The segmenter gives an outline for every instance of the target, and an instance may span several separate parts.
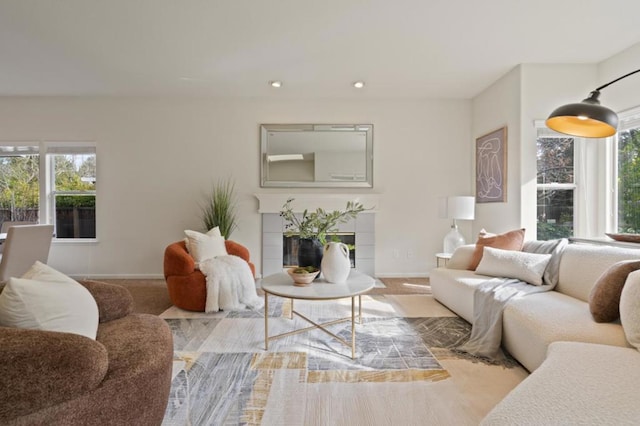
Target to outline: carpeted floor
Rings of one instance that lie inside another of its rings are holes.
[[[174,378],[164,425],[232,425],[243,424],[368,425],[477,424],[484,415],[528,374],[512,359],[502,365],[491,365],[450,350],[469,335],[470,325],[431,298],[428,279],[423,278],[381,279],[386,288],[376,288],[363,297],[363,324],[356,326],[356,359],[351,361],[349,349],[321,331],[315,330],[270,342],[269,351],[264,351],[264,311],[221,312],[216,314],[190,313],[170,306],[163,280],[117,280],[132,291],[136,311],[162,315],[173,330],[175,351]],[[296,302],[296,309],[315,319],[324,320],[347,316],[350,311],[350,300],[319,302]],[[289,300],[270,296],[269,325],[271,335],[304,325],[299,319],[289,320]],[[350,325],[342,323],[330,327],[333,332],[348,339],[350,335]]]
[[[121,285],[127,288],[132,295],[134,302],[134,311],[140,313],[146,313],[159,315],[167,309],[172,306],[168,293],[165,279],[132,280],[134,279],[123,279],[121,280],[102,280],[102,281]]]

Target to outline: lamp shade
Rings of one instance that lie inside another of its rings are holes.
[[[612,136],[616,133],[618,124],[618,117],[616,113],[610,109],[601,105],[598,99],[600,92],[596,90],[590,93],[589,97],[578,103],[574,103],[561,106],[554,110],[546,121],[546,125],[553,130],[558,132],[575,136],[590,138],[600,138]]]
[[[449,218],[461,220],[473,220],[475,216],[475,197],[471,196],[456,196],[452,197],[447,197],[447,215]]]

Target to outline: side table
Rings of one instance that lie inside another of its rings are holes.
[[[436,253],[436,267],[440,267],[442,262],[442,266],[446,266],[449,260],[451,259],[452,253]]]

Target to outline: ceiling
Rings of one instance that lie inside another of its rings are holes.
[[[640,41],[640,1],[631,0],[368,0],[0,0],[0,95],[214,96],[219,97],[324,98],[472,98],[519,63],[598,63]],[[284,84],[279,90],[268,86],[268,80],[282,80]],[[365,89],[357,90],[350,85],[357,80],[365,80]]]

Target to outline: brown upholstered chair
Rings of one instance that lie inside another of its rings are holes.
[[[164,260],[164,273],[169,293],[169,297],[174,305],[185,310],[205,312],[206,300],[206,279],[203,273],[195,268],[195,263],[193,258],[188,252],[186,248],[185,242],[182,240],[171,244],[165,249]],[[237,256],[245,260],[249,265],[253,276],[255,277],[255,266],[250,261],[250,255],[248,249],[242,245],[230,240],[225,241],[226,250],[228,254]]]
[[[165,321],[154,315],[133,313],[133,300],[128,290],[122,286],[92,281],[81,281],[97,302],[99,314],[99,323],[96,340],[76,334],[40,330],[0,327],[0,425],[127,425],[156,426],[162,423],[170,392],[173,358],[173,343],[171,330]]]

